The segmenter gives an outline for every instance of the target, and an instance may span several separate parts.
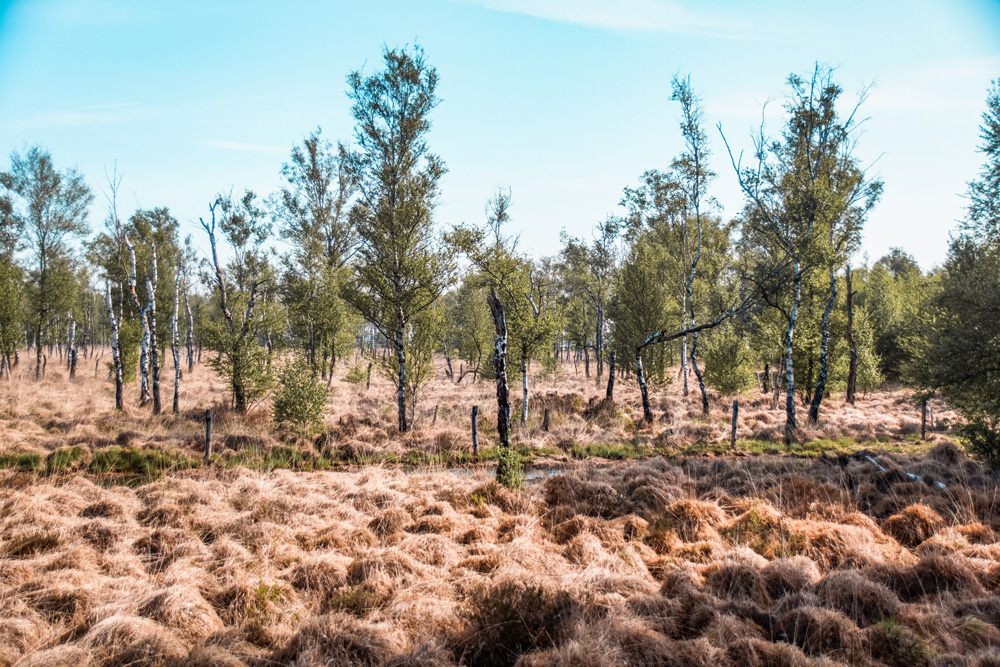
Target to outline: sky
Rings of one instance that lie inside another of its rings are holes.
[[[664,169],[682,149],[678,104],[670,101],[670,78],[687,74],[703,100],[716,180],[709,187],[727,217],[738,213],[743,202],[717,124],[736,151],[751,149],[750,132],[760,124],[765,101],[767,131],[779,133],[789,74],[810,74],[816,62],[833,66],[847,106],[865,86],[874,85],[861,113],[866,118],[856,151],[861,162],[885,182],[884,197],[868,217],[862,257],[874,261],[892,247],[903,247],[927,269],[944,261],[950,234],[964,214],[966,184],[981,168],[979,127],[990,80],[1000,77],[1000,2],[993,0],[785,2],[677,2],[664,0],[372,0],[365,2],[220,2],[209,0],[0,0],[0,169],[10,153],[38,143],[50,151],[57,165],[78,167],[96,193],[90,224],[99,229],[105,217],[106,172],[116,168],[123,177],[118,210],[167,206],[198,245],[205,245],[198,221],[217,192],[249,188],[264,196],[276,190],[291,147],[319,126],[330,141],[353,139],[345,79],[350,71],[380,69],[382,48],[419,43],[441,78],[429,145],[448,165],[435,218],[441,226],[483,222],[485,203],[499,185],[512,188],[512,228],[521,235],[521,248],[538,255],[558,253],[560,230],[585,238],[605,216],[619,214],[622,192],[650,168]]]

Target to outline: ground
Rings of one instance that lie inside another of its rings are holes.
[[[154,417],[143,407],[115,415],[110,384],[83,371],[72,383],[53,362],[43,382],[16,377],[0,387],[0,665],[606,665],[996,665],[1000,634],[1000,510],[996,474],[966,455],[949,427],[956,418],[941,404],[928,442],[919,441],[919,413],[902,390],[875,393],[852,408],[835,396],[825,404],[820,422],[789,447],[779,443],[782,414],[763,396],[742,398],[738,451],[728,448],[730,399],[713,397],[713,413],[703,418],[696,396],[682,397],[677,383],[654,393],[655,424],[640,429],[637,391],[619,382],[614,406],[600,401],[604,390],[568,365],[559,377],[538,381],[528,427],[514,432],[536,474],[517,492],[492,484],[488,465],[495,415],[492,384],[456,386],[440,374],[420,398],[415,433],[397,436],[391,384],[375,377],[370,390],[344,382],[345,367],[333,381],[325,435],[307,438],[271,427],[265,405],[247,417],[226,410],[224,388],[207,368],[197,367],[182,383],[182,415]],[[212,408],[219,447],[211,468],[200,467],[204,409]],[[469,421],[472,404],[480,405],[482,460],[472,457]],[[543,408],[550,408],[550,431],[540,429]]]

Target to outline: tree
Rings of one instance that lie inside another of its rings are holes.
[[[995,465],[1000,464],[1000,336],[996,335],[1000,327],[1000,228],[997,224],[1000,205],[1000,88],[995,80],[988,96],[981,133],[984,143],[978,148],[985,156],[985,163],[978,179],[969,184],[969,206],[962,234],[952,240],[939,286],[923,319],[924,331],[911,339],[911,360],[903,374],[916,386],[942,392],[952,406],[958,409],[969,422],[965,434],[971,449]]]
[[[605,336],[607,309],[616,272],[617,242],[619,237],[620,221],[609,216],[604,222],[595,224],[592,243],[588,244],[563,232],[561,238],[563,245],[561,252],[563,274],[572,292],[582,298],[594,309],[594,339],[593,347],[597,363],[597,380],[601,380],[605,351]]]
[[[8,223],[5,227],[22,229],[32,257],[28,277],[28,299],[36,346],[36,379],[42,378],[43,344],[47,342],[53,317],[70,309],[75,296],[74,261],[70,240],[88,233],[87,211],[93,197],[81,174],[72,168],[61,171],[57,169],[49,153],[39,146],[33,146],[22,153],[12,152],[10,171],[0,174],[0,182],[8,193],[9,211],[4,217],[16,219],[16,223]]]
[[[809,80],[793,74],[788,80],[791,92],[786,108],[786,126],[781,140],[772,140],[764,136],[763,124],[759,134],[753,137],[756,166],[744,168],[725,142],[747,204],[743,216],[743,235],[746,242],[758,248],[771,266],[789,264],[791,293],[768,302],[781,311],[785,318],[784,349],[786,408],[786,438],[797,429],[793,345],[802,297],[803,281],[813,269],[835,264],[831,239],[837,236],[837,227],[845,220],[855,221],[859,217],[849,212],[860,202],[876,198],[880,184],[865,179],[851,154],[858,122],[856,114],[864,98],[864,93],[849,116],[842,121],[835,106],[843,90],[832,81],[832,70],[817,66]]]
[[[1000,240],[1000,79],[995,79],[987,96],[987,109],[982,115],[983,123],[980,127],[980,136],[983,142],[979,149],[986,157],[978,178],[969,183],[967,196],[969,203],[963,229],[969,234],[981,240]]]
[[[240,199],[220,194],[209,208],[211,222],[200,221],[209,238],[212,258],[211,273],[205,277],[218,293],[218,304],[224,320],[211,322],[206,333],[208,346],[219,355],[208,362],[229,384],[236,410],[245,414],[253,402],[265,394],[273,381],[267,347],[262,343],[268,329],[273,323],[274,315],[262,302],[263,287],[272,279],[271,269],[263,245],[268,238],[271,230],[253,192],[248,190]],[[234,258],[224,270],[218,255],[217,228],[229,243]]]
[[[345,165],[343,147],[338,151],[327,141],[322,140],[318,129],[292,149],[291,158],[281,169],[285,183],[272,204],[280,235],[293,248],[284,258],[285,268],[282,279],[282,293],[288,308],[292,332],[304,345],[311,365],[317,366],[317,346],[322,347],[324,359],[328,353],[335,360],[337,341],[351,322],[339,292],[347,274],[345,266],[353,255],[358,243],[357,231],[349,217],[349,204],[356,188]],[[325,364],[322,370],[324,377],[327,371]]]
[[[357,148],[344,154],[345,165],[360,194],[356,217],[359,245],[353,274],[343,288],[344,299],[392,343],[396,355],[398,427],[401,433],[408,431],[406,396],[407,378],[406,331],[413,318],[434,305],[452,279],[446,250],[441,247],[434,232],[433,215],[439,180],[446,170],[443,160],[429,151],[426,137],[431,127],[430,114],[437,104],[437,71],[428,65],[423,51],[418,45],[411,52],[405,49],[384,49],[385,70],[368,76],[354,70],[348,77]]]
[[[535,272],[535,267],[529,259],[517,251],[518,238],[504,235],[505,227],[510,221],[509,211],[511,199],[510,190],[498,189],[487,205],[487,224],[482,227],[459,225],[446,235],[448,242],[467,256],[478,272],[479,285],[496,291],[502,300],[506,326],[507,346],[518,351],[522,383],[522,400],[521,423],[526,425],[529,409],[528,364],[541,345],[549,341],[558,329],[558,316],[555,311],[554,285]]]

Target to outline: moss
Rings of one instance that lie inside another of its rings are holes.
[[[198,461],[188,458],[176,450],[136,449],[125,447],[114,446],[95,451],[90,467],[90,471],[97,474],[106,473],[119,473],[149,475],[159,475],[171,470],[179,470],[188,469],[196,466]]]
[[[639,447],[631,443],[620,445],[615,445],[596,443],[587,445],[575,444],[571,446],[569,451],[571,456],[578,459],[591,458],[601,458],[611,460],[633,459],[641,457],[644,453]]]
[[[28,472],[36,471],[41,465],[42,461],[41,455],[36,452],[11,452],[0,455],[0,468],[15,468],[21,471]]]
[[[52,474],[66,471],[77,466],[86,457],[87,451],[83,447],[77,446],[62,447],[49,454],[45,460],[46,472]]]

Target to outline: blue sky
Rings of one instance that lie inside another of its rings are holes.
[[[733,147],[749,149],[748,131],[759,123],[762,103],[771,98],[770,128],[780,132],[780,101],[790,72],[808,72],[816,61],[834,65],[848,100],[864,84],[874,82],[858,153],[885,182],[885,194],[866,227],[864,250],[874,260],[892,246],[903,246],[926,267],[943,261],[950,232],[964,212],[961,194],[984,160],[975,150],[989,81],[1000,76],[1000,2],[980,0],[885,2],[674,2],[658,0],[373,0],[369,2],[283,2],[0,0],[0,153],[38,143],[47,147],[59,165],[77,165],[97,192],[91,226],[102,224],[104,172],[115,164],[123,175],[120,208],[167,206],[200,244],[197,221],[216,191],[249,187],[264,195],[279,187],[279,170],[293,144],[319,125],[328,139],[350,139],[352,129],[344,77],[353,69],[380,67],[382,46],[419,42],[440,74],[440,97],[429,142],[449,165],[436,218],[442,224],[482,221],[484,203],[498,184],[513,188],[513,225],[521,231],[523,247],[541,255],[558,251],[560,229],[584,236],[598,220],[617,212],[622,190],[648,168],[665,168],[682,147],[668,82],[675,73],[688,73],[704,99],[717,179],[711,188],[729,216],[742,204],[716,125],[720,122]]]

